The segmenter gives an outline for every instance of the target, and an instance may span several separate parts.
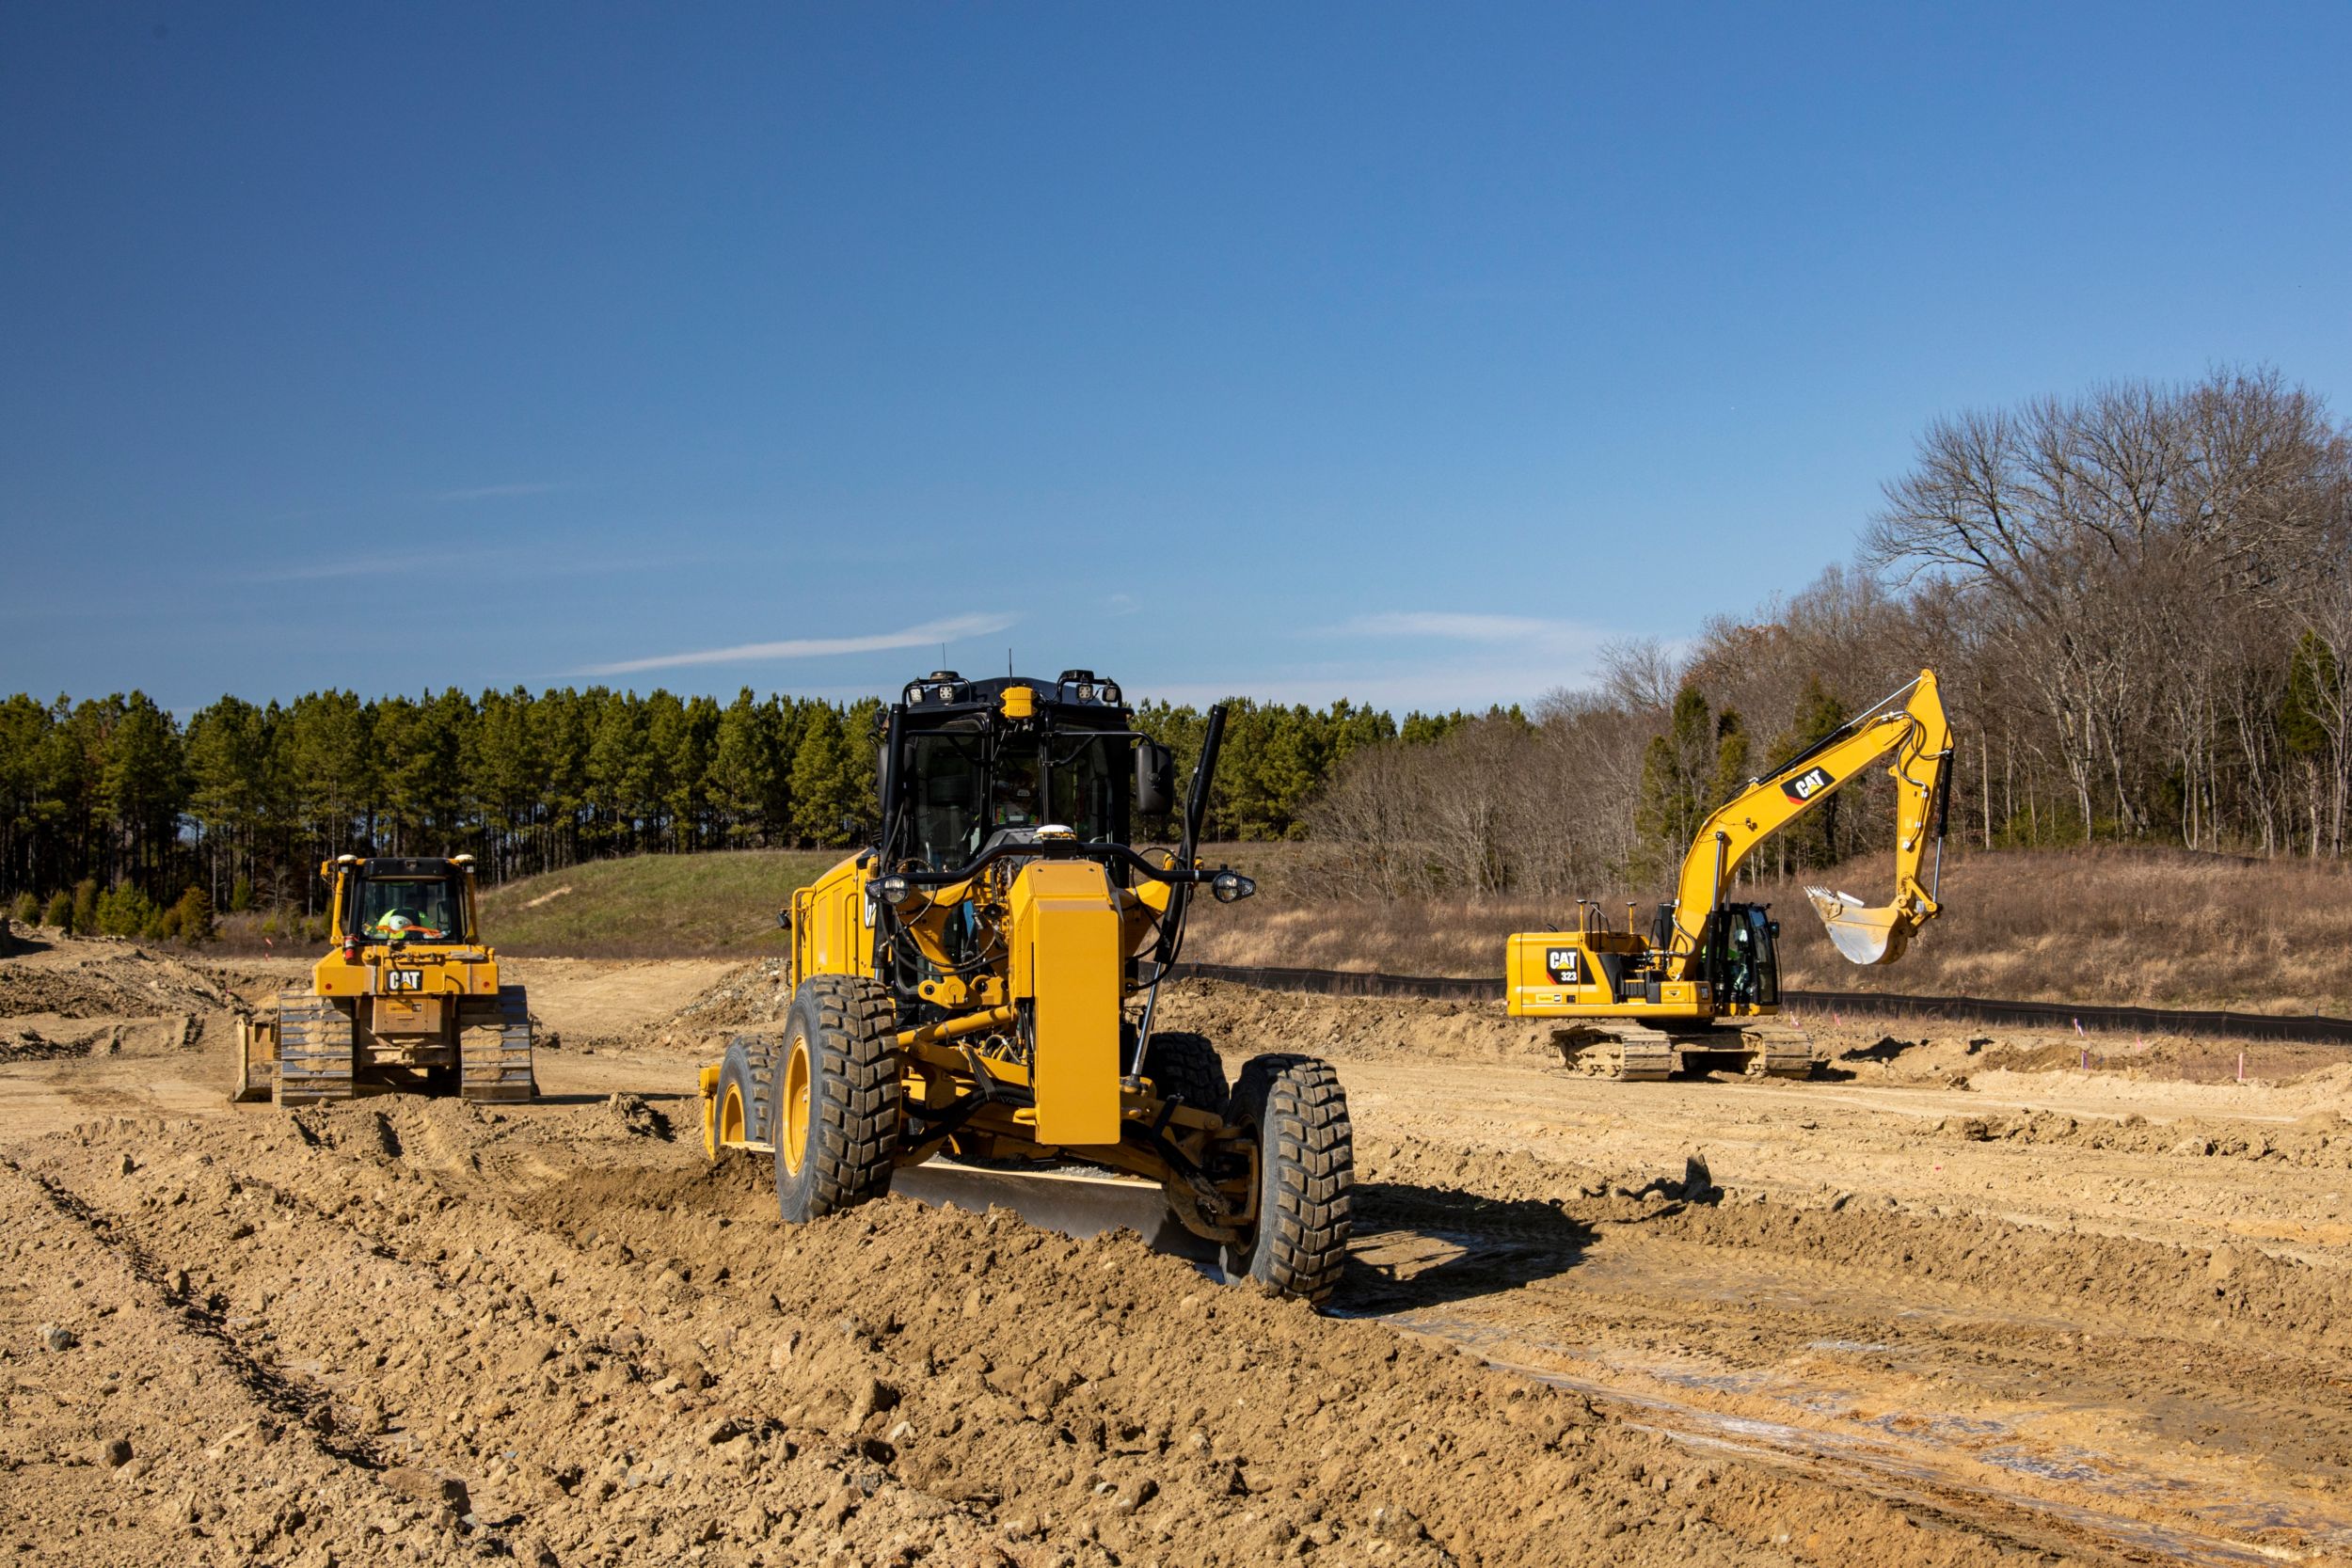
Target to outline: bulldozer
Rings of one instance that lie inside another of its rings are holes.
[[[331,884],[328,951],[314,963],[309,987],[281,990],[274,1010],[239,1022],[237,1072],[230,1101],[301,1106],[389,1091],[408,1091],[487,1102],[526,1102],[535,1094],[531,1018],[524,988],[501,983],[496,952],[480,942],[473,857],[385,858],[344,854],[321,864],[320,875]]]
[[[1767,905],[1730,900],[1734,875],[1751,853],[1891,752],[1896,790],[1896,892],[1888,904],[1871,907],[1849,894],[1810,886],[1806,895],[1840,953],[1857,965],[1895,962],[1923,925],[1936,916],[1952,754],[1950,731],[1932,671],[1926,671],[1764,778],[1755,779],[1703,821],[1681,863],[1676,898],[1657,906],[1648,932],[1638,931],[1631,905],[1623,930],[1612,929],[1599,905],[1580,899],[1574,930],[1512,934],[1506,951],[1507,1010],[1510,1016],[1546,1020],[1569,1069],[1608,1079],[1660,1080],[1680,1073],[1737,1070],[1751,1076],[1804,1077],[1813,1071],[1812,1045],[1802,1029],[1782,1018],[1777,944],[1780,927]]]
[[[706,1148],[714,1163],[731,1149],[770,1160],[781,1219],[803,1224],[887,1194],[896,1172],[934,1161],[1040,1173],[1073,1166],[1123,1177],[1149,1200],[1154,1183],[1178,1228],[1218,1256],[1227,1274],[1315,1304],[1329,1297],[1343,1262],[1351,1221],[1352,1140],[1344,1092],[1328,1064],[1298,1053],[1257,1054],[1231,1084],[1216,1044],[1199,1035],[1152,1027],[1161,986],[1176,960],[1195,895],[1231,904],[1256,892],[1249,877],[1201,863],[1198,846],[1227,715],[1213,707],[1179,817],[1172,752],[1136,731],[1117,682],[1074,669],[1053,680],[937,673],[909,683],[881,717],[878,820],[858,830],[864,845],[793,895],[785,912],[790,1006],[781,1033],[739,1036],[699,1074]],[[1148,817],[1181,825],[1175,847],[1137,848],[1134,828]]]

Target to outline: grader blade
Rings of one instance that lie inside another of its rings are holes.
[[[1834,944],[1850,962],[1864,966],[1890,963],[1900,958],[1907,945],[1913,927],[1899,904],[1869,908],[1853,895],[1809,885],[1805,891]]]
[[[993,1207],[1009,1210],[1032,1226],[1081,1239],[1120,1228],[1134,1231],[1154,1250],[1206,1262],[1217,1260],[1217,1244],[1193,1235],[1177,1220],[1161,1187],[1155,1183],[1083,1172],[1058,1171],[1019,1172],[972,1167],[942,1159],[897,1172],[892,1191],[930,1206],[983,1213]]]

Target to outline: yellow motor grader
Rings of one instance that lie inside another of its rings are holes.
[[[1506,951],[1507,1012],[1513,1016],[1564,1021],[1550,1031],[1571,1067],[1605,1078],[1657,1080],[1680,1072],[1737,1069],[1754,1076],[1806,1077],[1813,1067],[1812,1044],[1801,1029],[1780,1019],[1777,925],[1764,905],[1727,900],[1734,874],[1750,852],[1890,752],[1897,795],[1897,890],[1891,903],[1869,908],[1850,895],[1815,887],[1806,892],[1840,953],[1857,965],[1895,962],[1922,925],[1935,917],[1952,752],[1950,732],[1932,671],[1925,672],[1763,779],[1756,779],[1704,821],[1681,864],[1677,899],[1658,906],[1650,932],[1637,932],[1630,906],[1625,930],[1611,930],[1598,905],[1581,902],[1574,930],[1513,934]],[[1935,845],[1934,869],[1921,880],[1931,832]]]
[[[501,983],[496,951],[480,943],[473,858],[366,858],[346,854],[320,866],[330,884],[329,951],[313,965],[310,986],[280,991],[275,1012],[239,1022],[237,1078],[230,1099],[297,1106],[395,1089],[489,1102],[528,1101],[534,1094],[532,1027],[524,988]]]
[[[1226,716],[1212,708],[1172,850],[1135,847],[1134,822],[1176,811],[1172,754],[1136,731],[1117,683],[1076,669],[1051,682],[1014,676],[972,680],[943,671],[909,684],[882,719],[878,821],[866,845],[794,895],[787,912],[792,1001],[781,1034],[739,1037],[700,1074],[707,1150],[738,1149],[771,1159],[782,1218],[802,1224],[888,1192],[896,1170],[941,1158],[1000,1166],[1084,1165],[1154,1181],[1184,1228],[1221,1248],[1227,1272],[1320,1303],[1337,1284],[1350,1230],[1352,1135],[1343,1089],[1329,1066],[1310,1056],[1273,1053],[1249,1059],[1231,1086],[1212,1041],[1152,1026],[1159,988],[1182,943],[1189,899],[1200,890],[1228,903],[1255,893],[1249,878],[1200,864],[1197,847]]]

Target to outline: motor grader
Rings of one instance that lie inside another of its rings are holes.
[[[1624,930],[1611,929],[1599,905],[1580,900],[1574,930],[1512,934],[1506,951],[1507,1010],[1510,1016],[1564,1021],[1549,1031],[1569,1066],[1591,1075],[1653,1081],[1680,1073],[1733,1069],[1754,1076],[1804,1077],[1813,1070],[1812,1044],[1802,1029],[1782,1018],[1776,941],[1780,927],[1765,905],[1729,900],[1734,876],[1749,854],[1891,752],[1896,792],[1897,889],[1891,903],[1873,908],[1850,895],[1813,886],[1806,893],[1842,955],[1859,965],[1894,962],[1925,923],[1936,916],[1952,750],[1949,727],[1931,670],[1923,673],[1764,778],[1756,779],[1704,820],[1681,863],[1677,898],[1658,906],[1648,933],[1639,932],[1629,905]],[[1931,832],[1936,847],[1929,881],[1920,880]]]
[[[1230,1086],[1216,1047],[1198,1035],[1153,1028],[1159,988],[1181,948],[1190,898],[1201,891],[1228,904],[1255,893],[1248,877],[1200,863],[1197,847],[1226,717],[1212,708],[1173,848],[1136,848],[1136,821],[1175,814],[1173,756],[1136,730],[1117,683],[1076,669],[1051,682],[1015,676],[970,680],[945,671],[910,683],[882,719],[878,818],[865,846],[793,895],[787,911],[789,1010],[781,1033],[739,1037],[700,1074],[707,1150],[714,1161],[732,1148],[770,1159],[782,1219],[803,1224],[887,1193],[896,1171],[935,1160],[1040,1170],[1073,1164],[1156,1182],[1179,1225],[1221,1250],[1226,1272],[1315,1303],[1338,1282],[1351,1224],[1352,1142],[1344,1094],[1330,1067],[1310,1056],[1276,1053],[1251,1057]]]
[[[280,991],[275,1011],[239,1023],[237,1078],[230,1099],[299,1106],[384,1091],[408,1091],[487,1102],[528,1101],[534,1094],[532,1025],[524,988],[502,983],[496,952],[480,942],[473,858],[365,858],[347,853],[321,865],[320,875],[330,882],[329,950],[313,965],[310,986]]]

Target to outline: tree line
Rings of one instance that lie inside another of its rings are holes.
[[[1597,679],[1522,709],[1405,717],[1342,701],[1319,709],[1233,699],[1209,825],[1222,839],[1319,839],[1335,890],[1371,897],[1513,891],[1565,897],[1663,878],[1706,811],[1932,665],[1959,735],[1951,820],[1965,842],[1988,847],[2122,841],[2274,856],[2344,857],[2352,796],[2352,434],[2309,391],[2261,372],[2218,372],[2183,388],[2130,383],[1933,420],[1863,534],[1858,560],[1748,615],[1712,619],[1689,645],[1627,641],[1605,649]],[[335,690],[262,705],[227,696],[181,721],[142,695],[0,702],[0,898],[80,901],[93,920],[153,925],[193,887],[211,904],[317,906],[316,862],[361,843],[389,854],[472,851],[493,880],[618,854],[848,843],[843,819],[871,816],[878,705],[740,693],[733,700],[592,689],[362,698]],[[1892,825],[1885,783],[1874,773],[1769,845],[1764,871],[1795,872],[1883,847]],[[1145,704],[1136,723],[1192,767],[1206,721],[1198,708]]]
[[[2117,841],[2266,856],[2344,857],[2352,793],[2352,433],[2313,395],[2268,371],[2225,371],[2181,388],[2136,382],[1933,420],[1862,536],[1858,561],[1748,616],[1715,618],[1687,648],[1633,641],[1606,648],[1596,684],[1552,693],[1529,716],[1467,721],[1429,748],[1372,747],[1345,760],[1303,820],[1331,849],[1337,884],[1369,897],[1515,890],[1566,897],[1661,881],[1706,812],[1931,666],[1956,725],[1953,835],[1983,848]],[[1884,848],[1892,835],[1891,788],[1878,770],[1767,846],[1762,870],[1788,873]]]
[[[79,927],[158,933],[165,914],[194,887],[209,911],[267,905],[313,912],[325,891],[313,873],[319,862],[359,846],[385,855],[471,852],[493,882],[613,855],[738,847],[838,847],[874,813],[878,699],[845,704],[743,691],[723,706],[712,697],[591,689],[455,691],[368,700],[340,689],[259,705],[228,695],[181,721],[142,693],[45,703],[22,693],[0,702],[0,895],[29,920],[59,906]],[[1402,736],[1431,739],[1470,720],[1464,715],[1391,717],[1343,701],[1319,709],[1233,701],[1212,809],[1213,831],[1232,838],[1282,838],[1298,833],[1308,800],[1355,747]],[[1194,706],[1148,704],[1137,722],[1191,766],[1206,727]],[[201,924],[191,904],[181,923]]]

